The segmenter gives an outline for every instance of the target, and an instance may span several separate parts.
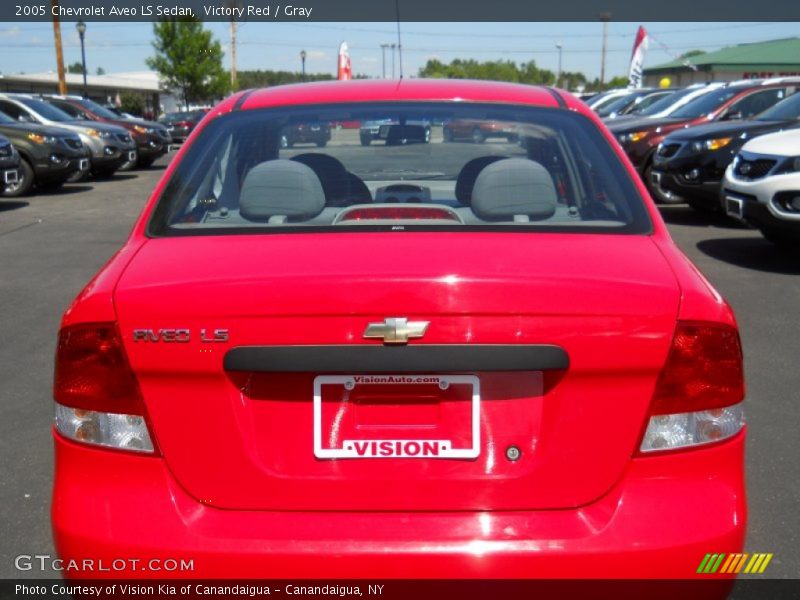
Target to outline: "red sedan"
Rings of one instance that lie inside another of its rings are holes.
[[[706,553],[741,551],[745,532],[743,377],[739,337],[732,310],[673,243],[646,190],[619,145],[584,104],[558,90],[491,82],[408,80],[313,83],[237,93],[210,112],[167,169],[124,246],[79,295],[62,319],[55,369],[55,482],[51,516],[58,555],[68,561],[89,558],[118,566],[113,576],[272,577],[525,577],[693,577]],[[357,131],[341,130],[326,148],[281,148],[281,132],[304,123],[363,121],[391,119],[393,145],[361,146]],[[455,120],[512,123],[520,143],[448,144],[411,123],[446,123]],[[147,568],[154,557],[192,565],[185,573]],[[69,576],[103,576],[84,567]]]

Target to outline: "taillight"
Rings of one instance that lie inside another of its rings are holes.
[[[377,206],[379,207],[358,208],[352,209],[341,215],[338,222],[373,220],[438,220],[459,221],[458,216],[454,213],[447,209],[434,207],[416,206]]]
[[[84,443],[132,451],[154,453],[154,445],[147,424],[145,408],[136,378],[128,362],[117,327],[112,323],[89,323],[65,327],[60,331],[55,364],[54,398],[56,403],[56,430],[66,437]]]
[[[729,325],[713,323],[684,321],[678,323],[667,359],[657,382],[651,405],[649,422],[640,446],[641,452],[676,449],[724,440],[737,434],[744,425],[742,402],[745,392],[741,344],[737,330]]]

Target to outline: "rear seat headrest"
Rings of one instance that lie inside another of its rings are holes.
[[[455,195],[457,200],[463,205],[470,206],[475,182],[481,171],[488,165],[501,160],[507,159],[507,156],[497,155],[488,155],[472,159],[463,166],[458,175],[455,186]]]
[[[325,205],[325,196],[319,179],[312,169],[302,163],[281,159],[263,162],[252,168],[247,174],[242,185],[240,196],[240,214],[245,218],[252,220],[263,220],[275,217],[283,217],[295,220],[306,220],[314,217],[321,213]]]
[[[521,220],[539,220],[548,218],[555,213],[557,204],[557,194],[552,178],[546,169],[539,163],[531,160],[519,158],[511,158],[492,163],[484,168],[477,177],[472,194],[471,205],[473,212],[480,218],[486,220],[504,220],[508,219]]]

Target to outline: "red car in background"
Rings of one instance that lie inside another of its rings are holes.
[[[193,559],[194,571],[168,576],[270,578],[471,578],[692,578],[706,553],[741,551],[746,524],[742,354],[733,311],[674,244],[644,186],[614,138],[583,103],[556,89],[491,82],[411,79],[308,83],[238,93],[214,108],[166,170],[124,246],[77,297],[62,319],[55,368],[55,478],[51,516],[57,552],[65,561],[168,558]],[[355,134],[322,148],[281,149],[281,132],[304,123],[378,120],[388,119],[403,144],[362,146]],[[520,144],[425,144],[422,122],[512,123]],[[132,566],[112,573],[119,577],[153,576]]]
[[[800,78],[778,78],[770,80],[748,80],[732,83],[709,92],[688,103],[665,118],[643,118],[608,124],[609,130],[615,135],[656,200],[664,202],[675,202],[681,200],[672,194],[661,189],[652,172],[654,154],[662,141],[671,132],[710,122],[748,119],[763,111],[792,94],[800,83]]]
[[[148,167],[160,157],[167,153],[172,140],[166,128],[158,123],[137,119],[126,119],[89,99],[76,96],[44,96],[44,100],[60,109],[76,119],[105,122],[123,127],[129,131],[132,138],[136,144],[136,155],[121,167],[122,171],[137,167]]]
[[[195,110],[167,113],[163,118],[159,119],[159,123],[166,127],[175,143],[184,143],[195,127],[210,109],[204,108]]]

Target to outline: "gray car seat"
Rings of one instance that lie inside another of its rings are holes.
[[[320,214],[325,206],[325,195],[318,177],[311,168],[301,163],[288,160],[272,160],[258,164],[248,172],[242,185],[239,202],[240,216],[252,221],[265,221],[271,224],[289,221],[306,221]]]
[[[550,174],[540,163],[523,158],[511,158],[492,163],[484,168],[476,179],[471,198],[471,207],[476,216],[483,220],[524,222],[547,219],[555,214],[557,203],[557,193]]]

